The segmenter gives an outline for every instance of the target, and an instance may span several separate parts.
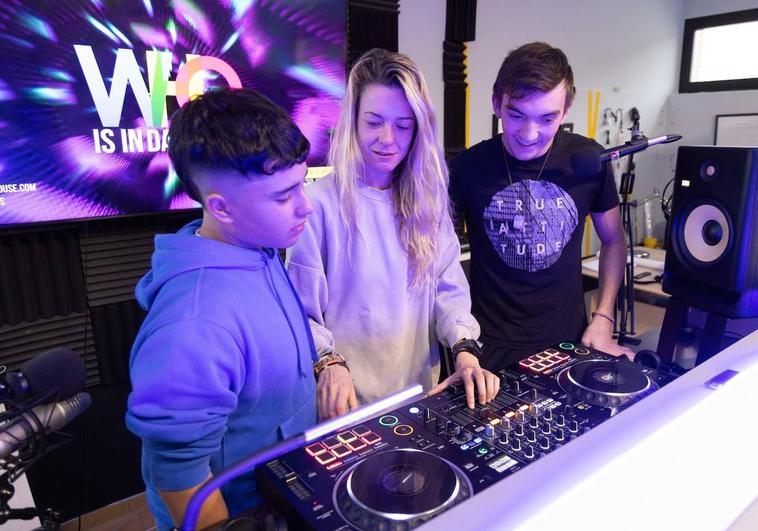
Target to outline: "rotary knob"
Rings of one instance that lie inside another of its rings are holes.
[[[563,441],[565,438],[565,433],[563,429],[560,428],[555,431],[554,436],[555,440],[558,441]]]
[[[501,422],[499,426],[502,431],[506,432],[510,430],[511,428],[511,423],[510,419],[506,417],[502,417]]]
[[[535,429],[539,427],[539,421],[538,417],[532,417],[529,421],[528,426]]]
[[[566,419],[564,415],[562,414],[561,414],[557,416],[555,420],[555,424],[558,426],[565,426],[566,422]]]
[[[517,436],[523,436],[525,431],[524,428],[523,424],[517,424],[514,426],[513,433]]]
[[[523,450],[524,456],[525,457],[529,459],[531,459],[535,457],[535,453],[534,448],[530,445],[526,445]]]
[[[519,380],[515,379],[511,382],[511,389],[514,393],[518,395],[521,391],[521,385]]]
[[[568,428],[571,433],[577,433],[579,430],[579,426],[577,420],[573,420],[569,422]]]
[[[490,424],[485,424],[484,436],[488,438],[494,438],[495,436],[495,431],[494,427]]]
[[[539,417],[542,413],[542,408],[541,408],[535,403],[530,403],[529,406],[528,410],[531,415]]]
[[[550,441],[548,437],[542,437],[540,440],[540,448],[543,450],[549,450],[550,448]]]
[[[542,430],[541,430],[543,434],[547,435],[551,434],[552,430],[552,428],[550,424],[549,423],[545,423],[542,427]]]
[[[553,419],[553,414],[551,409],[550,408],[546,408],[543,414],[543,418],[548,421],[549,421]]]
[[[521,441],[518,439],[512,439],[510,445],[511,443],[511,449],[514,451],[520,451],[521,449]]]
[[[533,430],[528,430],[526,433],[526,438],[528,442],[536,442],[537,438],[536,432]]]
[[[524,415],[523,411],[520,410],[516,412],[514,419],[516,423],[524,423],[526,419],[525,415]]]
[[[507,432],[501,432],[498,441],[503,445],[507,445],[509,442],[509,437]]]

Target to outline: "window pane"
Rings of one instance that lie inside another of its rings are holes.
[[[737,79],[758,78],[758,21],[753,21],[701,29],[694,31],[692,59],[690,75],[690,82],[702,82]]]

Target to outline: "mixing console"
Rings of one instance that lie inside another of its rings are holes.
[[[291,516],[293,528],[338,529],[411,529],[569,442],[669,381],[671,377],[620,358],[616,358],[580,345],[565,342],[535,354],[500,372],[501,390],[495,399],[487,404],[468,409],[462,385],[451,386],[443,394],[419,398],[396,409],[286,454],[258,468],[257,473],[260,487],[265,496]]]

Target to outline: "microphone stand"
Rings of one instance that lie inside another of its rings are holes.
[[[633,160],[634,154],[629,155],[627,170],[622,175],[619,187],[619,194],[621,199],[620,206],[623,227],[629,243],[629,261],[625,263],[624,274],[617,298],[617,302],[614,316],[616,323],[614,334],[619,345],[627,344],[640,345],[641,339],[630,337],[636,335],[634,313],[634,240],[632,218],[632,205],[631,196],[633,189],[635,177],[635,164]],[[631,137],[629,144],[633,145],[644,142],[648,139],[641,132],[639,126],[640,115],[636,108],[632,108],[629,113],[632,120]]]
[[[35,531],[56,531],[60,529],[60,513],[50,508],[40,510],[36,508],[32,507],[20,509],[13,509],[9,507],[9,502],[15,491],[7,472],[0,477],[0,526],[13,519],[26,520],[30,520],[39,517],[42,523],[41,527],[36,528]]]

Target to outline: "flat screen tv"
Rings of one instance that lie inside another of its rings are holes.
[[[239,86],[257,89],[285,108],[311,142],[310,166],[324,165],[331,130],[335,123],[345,84],[345,0],[7,0],[0,7],[0,226],[146,213],[198,207],[185,193],[170,166],[167,151],[168,119],[172,112],[194,95],[214,87]]]

